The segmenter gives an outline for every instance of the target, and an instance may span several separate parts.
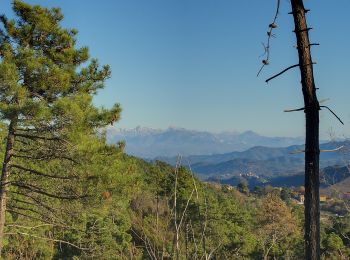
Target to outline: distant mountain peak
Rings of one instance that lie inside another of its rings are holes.
[[[139,134],[150,134],[162,132],[165,130],[151,128],[147,127],[137,126],[134,128],[128,129],[130,128],[118,128],[111,126],[113,127],[107,127],[107,132],[109,132],[111,134],[118,134],[116,133],[125,134],[132,134],[136,133]]]
[[[170,126],[165,130],[163,131],[183,131],[190,132],[193,130],[189,130],[181,127],[172,126]]]
[[[262,136],[260,135],[255,132],[251,130],[247,130],[249,131],[245,131],[240,135],[249,136]]]
[[[120,140],[126,140],[126,152],[132,155],[145,158],[154,158],[160,156],[174,156],[181,154],[185,156],[190,155],[203,155],[225,153],[236,151],[242,151],[250,148],[256,146],[283,147],[303,143],[303,138],[277,137],[268,137],[260,135],[253,131],[246,131],[242,133],[237,132],[237,131],[214,133],[208,131],[192,130],[180,127],[171,126],[164,130],[138,126],[132,129],[127,129],[111,127],[107,128],[107,141],[114,144]]]

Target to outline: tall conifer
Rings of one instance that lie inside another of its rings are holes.
[[[15,0],[13,6],[16,17],[13,21],[1,15],[0,38],[0,119],[6,126],[6,141],[1,176],[0,199],[0,253],[3,246],[5,220],[7,212],[19,214],[23,214],[23,207],[10,200],[16,195],[16,202],[21,201],[30,204],[44,204],[42,197],[67,200],[83,197],[85,191],[77,188],[75,180],[80,177],[78,173],[74,171],[74,165],[79,164],[81,155],[76,148],[76,142],[81,136],[93,133],[96,129],[119,120],[120,108],[117,104],[111,109],[98,109],[92,103],[92,99],[98,90],[104,87],[104,82],[111,75],[109,66],[99,67],[97,60],[89,60],[88,48],[76,48],[76,30],[62,28],[60,24],[63,18],[60,9],[56,8],[49,9],[38,6],[32,6],[21,1]],[[63,172],[59,162],[69,165],[72,170]],[[14,208],[8,207],[14,204]]]

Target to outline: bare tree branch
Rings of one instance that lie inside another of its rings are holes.
[[[271,77],[264,81],[267,83],[271,80],[281,75],[287,71],[293,68],[301,66],[299,65],[301,64],[297,64],[293,65],[283,70],[279,73]],[[314,62],[312,62],[312,63],[304,65],[302,66],[308,66],[313,64],[317,64]]]
[[[301,107],[303,108],[293,109],[289,109],[283,111],[285,112],[292,112],[301,111],[305,110],[305,107]]]
[[[287,71],[291,69],[299,66],[299,64],[294,64],[296,65],[293,65],[283,70],[279,73],[269,78],[265,81],[267,83],[271,80],[281,75]]]
[[[338,147],[334,149],[329,149],[327,150],[328,149],[324,150],[320,150],[320,152],[336,152],[344,148],[343,144],[342,146]]]
[[[334,112],[327,106],[320,106],[321,108],[325,108],[329,110],[339,121],[340,123],[344,125],[343,121],[334,113],[336,112]]]
[[[51,238],[44,237],[38,236],[32,234],[21,232],[14,232],[10,233],[4,233],[7,235],[21,235],[28,236],[39,239],[55,242],[66,244],[71,246],[80,250],[91,250],[88,248],[84,248],[70,242],[63,240]]]

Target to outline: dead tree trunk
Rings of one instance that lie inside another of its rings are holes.
[[[303,0],[291,0],[292,12],[294,18],[295,28],[299,58],[299,66],[301,74],[301,81],[304,100],[304,109],[306,117],[306,130],[305,153],[305,229],[304,233],[305,245],[305,259],[312,260],[320,259],[320,217],[319,194],[319,156],[320,152],[319,147],[319,113],[320,107],[317,99],[316,90],[313,73],[313,66],[308,32],[311,28],[308,28],[305,15],[308,11],[304,9]]]
[[[15,124],[12,120],[8,128],[7,144],[6,147],[4,159],[2,167],[1,179],[0,194],[0,257],[1,255],[3,246],[4,232],[6,214],[7,192],[8,194],[9,185],[10,163],[13,152],[15,140],[15,132],[14,134]]]

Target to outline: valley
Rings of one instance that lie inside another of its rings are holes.
[[[236,186],[242,182],[246,182],[251,190],[256,186],[293,187],[303,186],[304,180],[304,152],[299,152],[304,149],[302,138],[278,137],[266,137],[250,131],[241,133],[235,132],[215,134],[207,132],[193,131],[181,128],[169,128],[165,130],[158,130],[147,128],[139,127],[131,130],[121,130],[111,129],[107,130],[107,141],[114,142],[121,140],[126,140],[126,152],[150,161],[162,161],[175,166],[181,157],[181,164],[189,169],[203,181],[214,182]],[[323,141],[320,147],[321,150],[329,151],[341,147],[340,151],[330,152],[322,152],[320,157],[321,177],[322,188],[326,188],[346,180],[350,175],[347,166],[350,161],[350,140],[337,140],[335,141]]]

